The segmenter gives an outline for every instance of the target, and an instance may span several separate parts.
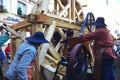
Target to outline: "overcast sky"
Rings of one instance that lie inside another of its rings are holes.
[[[116,29],[120,34],[120,0],[87,0],[87,4],[88,4],[87,8],[85,9],[85,13],[89,12],[93,12],[93,13],[95,17],[96,18],[100,16],[104,17],[107,25],[108,25],[108,27],[113,35],[116,37],[116,32],[115,34]]]

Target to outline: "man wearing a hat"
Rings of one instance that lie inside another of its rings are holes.
[[[37,55],[37,48],[43,43],[49,43],[45,38],[43,33],[39,31],[37,32],[35,32],[33,36],[29,37],[27,37],[25,42],[21,44],[16,52],[13,60],[8,70],[7,71],[5,76],[7,80],[30,80],[32,79],[29,79],[29,75],[27,73],[27,69],[30,68],[31,63],[34,61]]]
[[[81,37],[83,41],[83,42],[90,41],[94,40],[94,43],[92,47],[95,58],[94,71],[93,73],[95,80],[115,80],[114,77],[114,61],[117,57],[116,58],[116,53],[114,52],[112,47],[114,46],[114,42],[111,33],[110,35],[110,31],[105,27],[108,25],[106,25],[103,17],[98,17],[95,22],[94,22],[91,24],[96,26],[96,31],[94,32],[90,32],[87,34],[82,35]]]

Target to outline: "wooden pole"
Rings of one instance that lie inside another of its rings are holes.
[[[72,20],[75,21],[75,0],[71,0],[71,12],[72,10],[71,14]]]

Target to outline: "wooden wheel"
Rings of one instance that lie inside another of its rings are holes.
[[[96,28],[92,25],[90,24],[95,21],[95,19],[93,13],[89,12],[90,13],[87,13],[86,17],[83,23],[82,22],[82,27],[80,31],[81,35],[83,32],[84,34],[88,32],[93,32],[95,29]],[[86,30],[87,28],[87,32],[85,32]],[[86,28],[86,29],[85,30],[85,28]]]
[[[82,44],[76,44],[74,48],[72,50],[70,57],[69,63],[69,67],[70,75],[71,75],[76,79],[81,79],[81,80],[85,79],[86,73],[88,66],[87,62],[88,58],[87,60],[87,54],[89,54],[89,53],[86,47]]]
[[[95,31],[93,30],[95,29],[93,25],[90,24],[95,21],[95,19],[93,13],[92,14],[91,12],[87,14],[87,18],[86,23],[88,25],[86,25],[88,29],[89,32]]]
[[[88,65],[88,57],[94,54],[90,54],[90,50],[87,49],[92,48],[90,47],[88,48],[89,43],[88,45],[87,43],[87,46],[83,44],[82,43],[80,39],[79,38],[73,38],[70,40],[74,40],[75,43],[76,41],[75,45],[74,43],[69,43],[71,44],[69,45],[74,44],[73,46],[74,46],[72,49],[72,51],[70,55],[69,66],[70,68],[67,69],[69,70],[68,73],[69,71],[71,76],[72,75],[75,79],[84,80],[86,77]],[[88,13],[83,23],[82,22],[82,27],[80,31],[81,34],[85,33],[84,34],[88,32],[88,31],[91,32],[95,30],[94,26],[90,25],[91,23],[95,21],[94,17],[92,13]],[[84,31],[88,30],[87,31],[87,32]],[[74,39],[78,39],[76,40]]]

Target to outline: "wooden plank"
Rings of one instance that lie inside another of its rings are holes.
[[[59,61],[60,60],[57,60],[50,55],[48,54],[46,54],[46,58],[47,58],[51,60],[55,63],[57,64]]]
[[[59,27],[63,28],[67,28],[75,30],[80,30],[81,26],[80,26],[73,24],[71,24],[74,22],[66,18],[62,18],[54,15],[51,16],[50,14],[49,16],[44,14],[40,14],[38,15],[37,16],[37,21],[36,22],[45,24],[50,25],[51,25],[52,21],[56,21],[56,26]],[[25,20],[13,25],[12,28],[16,30],[28,27],[29,26],[33,24],[29,22],[31,21],[28,21],[27,19]],[[72,23],[70,23],[71,21]]]
[[[76,25],[63,21],[52,18],[50,18],[46,21],[46,25],[47,24],[51,23],[51,19],[53,22],[53,20],[57,22],[56,26],[62,28],[64,28],[69,29],[67,28],[75,30],[80,30],[80,26]]]
[[[40,65],[44,63],[45,56],[47,53],[48,47],[49,49],[49,44],[45,43],[47,44],[42,44],[41,49],[39,53],[40,53],[39,56],[39,61],[38,65]]]
[[[22,42],[20,39],[15,39],[11,38],[11,46],[10,44],[11,48],[10,46],[11,54],[10,60],[12,61],[16,52],[18,48]]]
[[[24,41],[26,40],[23,38],[24,37],[20,35],[20,34],[10,27],[6,25],[2,25],[3,28],[7,30],[14,35]]]
[[[31,23],[35,23],[37,18],[37,15],[33,14],[29,14],[26,18],[26,19],[18,23],[13,25],[12,28],[16,30],[25,28],[30,26],[31,25],[33,24]]]
[[[62,45],[60,41],[63,41],[66,37],[62,29],[60,28],[56,28],[56,30],[57,30],[61,37],[61,39],[57,45],[56,44],[55,50],[58,51],[60,49],[61,45]],[[60,52],[60,54],[61,54],[61,53]]]
[[[39,63],[41,64],[39,64],[40,66],[43,62],[44,64],[44,59],[47,52],[47,50],[49,46],[49,44],[43,44],[42,49],[41,47],[41,52],[39,56],[39,60],[40,58]],[[46,36],[46,39],[50,42],[54,32],[56,26],[56,22],[52,21],[54,22],[50,25],[52,26],[47,28],[49,28]],[[44,48],[45,48],[45,49],[44,50]]]
[[[48,14],[44,14],[49,17],[50,17],[63,21],[71,23],[75,22],[74,21],[70,19],[60,16],[47,13]],[[60,11],[59,10],[59,12],[60,12]]]
[[[73,23],[73,20],[68,19],[63,17],[59,17],[59,16],[47,13],[45,14],[38,14],[37,17],[37,22],[40,22],[38,23],[43,22],[44,22],[50,17],[55,19],[56,21],[58,19],[59,20],[71,23]]]
[[[10,46],[11,54],[11,58],[10,56],[11,61],[12,61],[15,53],[17,49],[16,44],[17,46],[16,41],[16,39],[11,39],[11,46],[10,44],[11,48]]]
[[[63,28],[67,28],[75,30],[80,30],[81,26],[76,25],[71,23],[59,18],[60,17],[56,17],[55,19],[55,16],[51,17],[52,16],[46,16],[48,15],[45,16],[44,14],[45,19],[44,17],[43,19],[41,14],[40,14],[38,15],[37,16],[37,22],[41,22],[41,19],[42,19],[44,25],[45,24],[49,25],[53,22],[51,21],[56,21],[56,26],[59,27]],[[40,18],[40,17],[41,17],[41,18]]]
[[[59,33],[62,38],[65,39],[66,37],[66,33],[65,35],[62,29],[63,28],[58,28],[58,26],[56,29]]]
[[[38,15],[33,14],[29,14],[26,18],[27,21],[30,22],[36,22],[37,16]]]
[[[58,15],[60,18],[70,7],[70,3],[68,3],[64,8]]]
[[[57,7],[58,9],[57,5],[57,1],[55,0],[54,0],[54,10],[55,10],[54,14],[57,14]]]
[[[73,18],[71,19],[75,21],[75,0],[71,0],[71,12],[72,10],[71,14],[72,16],[71,17]]]
[[[38,14],[37,17],[37,22],[40,23],[44,23],[47,19],[48,18],[47,15],[43,14]],[[50,23],[49,25],[51,25]]]
[[[53,73],[56,71],[56,68],[54,68],[49,65],[44,63],[45,64],[41,64],[41,66]]]
[[[48,41],[51,41],[52,38],[56,27],[56,21],[53,21],[49,28],[48,29],[47,33],[46,38]]]
[[[29,23],[28,20],[24,20],[18,23],[13,25],[12,28],[16,30],[25,28],[33,24],[31,23]]]
[[[72,20],[71,19],[71,5],[70,8],[68,10],[68,19]],[[71,0],[67,0],[67,2],[71,4]]]
[[[50,45],[49,50],[49,54],[54,58],[59,61],[61,58],[59,53]]]

